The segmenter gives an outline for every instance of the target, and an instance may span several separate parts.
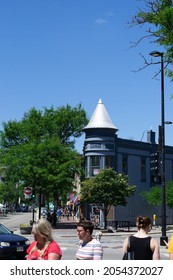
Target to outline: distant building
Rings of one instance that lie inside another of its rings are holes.
[[[99,170],[104,169],[107,167],[111,167],[119,173],[124,173],[128,175],[129,180],[129,184],[134,185],[137,187],[135,194],[132,197],[128,198],[128,202],[126,206],[118,206],[114,209],[112,218],[115,220],[128,220],[135,224],[136,216],[141,215],[147,215],[152,218],[155,213],[157,217],[156,223],[161,224],[161,206],[155,207],[148,204],[141,195],[141,192],[149,190],[156,183],[154,183],[150,168],[151,160],[151,154],[155,153],[158,149],[158,145],[155,140],[155,133],[151,129],[147,133],[147,142],[138,141],[119,138],[117,134],[118,128],[113,123],[101,99],[100,99],[88,124],[84,129],[85,134],[85,138],[83,151],[85,160],[85,177],[92,177],[98,174]],[[166,182],[173,179],[173,146],[165,146],[165,158]],[[167,224],[172,224],[172,209],[166,209],[167,219]],[[89,215],[90,209],[87,207],[85,215]]]

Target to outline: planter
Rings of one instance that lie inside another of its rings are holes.
[[[20,226],[20,233],[23,234],[31,234],[32,230],[32,226]]]

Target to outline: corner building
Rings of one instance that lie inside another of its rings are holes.
[[[136,186],[136,191],[133,196],[127,199],[127,205],[114,207],[112,213],[111,220],[128,221],[132,224],[135,224],[136,216],[141,215],[148,215],[151,219],[155,213],[157,218],[156,225],[161,225],[161,206],[157,206],[157,207],[149,205],[141,195],[142,191],[148,191],[153,186],[159,183],[155,184],[152,179],[152,175],[150,169],[151,159],[151,155],[158,150],[158,143],[155,142],[155,133],[151,129],[147,133],[147,142],[138,141],[119,138],[117,134],[118,128],[113,123],[101,99],[100,99],[95,109],[87,126],[83,130],[85,133],[85,138],[83,151],[85,160],[85,177],[95,177],[99,172],[99,170],[111,167],[119,173],[124,173],[128,175],[129,180],[129,184]],[[165,146],[165,180],[168,181],[173,180],[173,146]],[[167,219],[166,224],[173,224],[173,217],[172,210],[167,207],[166,212]],[[88,219],[91,211],[90,207],[85,207],[84,212],[85,215]]]

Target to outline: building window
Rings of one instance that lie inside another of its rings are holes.
[[[90,144],[90,149],[101,149],[101,144],[99,143],[92,143],[94,144]]]
[[[106,143],[105,146],[105,148],[110,150],[114,150],[114,144],[110,143]]]
[[[128,175],[128,157],[127,156],[123,156],[122,161],[122,173],[126,175]]]
[[[105,156],[105,168],[114,168],[114,157],[112,156]]]
[[[146,181],[146,159],[142,158],[141,159],[141,181]]]
[[[89,149],[90,148],[90,144],[86,144],[85,146],[85,150]]]
[[[85,177],[89,177],[90,176],[87,164],[87,160],[85,158]]]
[[[91,163],[90,167],[91,165],[91,176],[96,176],[99,172],[101,168],[101,157],[99,156],[91,156],[90,160],[91,160],[90,164]]]

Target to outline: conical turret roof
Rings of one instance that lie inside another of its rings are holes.
[[[84,129],[99,128],[104,128],[113,129],[117,131],[118,130],[114,125],[103,103],[101,99],[100,99],[94,111],[88,124]]]

